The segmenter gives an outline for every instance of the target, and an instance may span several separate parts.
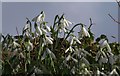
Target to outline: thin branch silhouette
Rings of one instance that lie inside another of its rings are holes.
[[[108,14],[113,21],[119,24],[120,24],[120,22],[113,18],[111,14]]]

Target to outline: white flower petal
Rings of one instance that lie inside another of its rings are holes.
[[[27,44],[26,43],[27,51],[32,51],[33,49],[33,45],[29,40]]]
[[[20,47],[20,44],[16,43],[18,42],[13,41],[14,48],[15,47]]]
[[[52,40],[48,37],[45,37],[47,45],[48,44],[53,44]]]
[[[46,29],[50,32],[51,31],[50,27],[46,26]]]
[[[86,29],[84,28],[86,27],[82,27],[84,37],[85,36],[90,37],[90,35]]]
[[[42,55],[41,60],[44,60],[46,56],[46,51],[44,51],[43,56]]]
[[[73,43],[73,39],[72,37],[70,44],[71,46]]]
[[[42,23],[43,22],[45,17],[45,13],[42,11],[40,15],[37,17],[37,21],[35,22],[39,22]]]
[[[109,76],[114,76],[112,75],[118,76],[119,76],[119,75],[116,70],[117,69],[113,69],[110,73]]]
[[[108,52],[111,52],[111,49],[107,41],[108,40],[103,39],[99,41],[101,42],[99,42],[100,44],[101,49],[102,48],[107,47]]]
[[[82,57],[83,62],[88,65],[90,64],[86,58]]]
[[[69,54],[66,58],[66,61],[69,61],[71,57]]]
[[[69,50],[69,49],[68,47],[65,51],[66,54]]]
[[[78,60],[72,57],[71,57],[73,61],[77,63],[78,61]]]
[[[52,51],[49,50],[51,49],[46,48],[47,53],[54,59],[56,59],[56,57]]]
[[[99,50],[96,55],[95,59],[97,62],[99,58],[101,54],[101,53]]]
[[[42,31],[45,35],[47,32],[45,29],[41,28]]]
[[[39,26],[37,26],[36,31],[39,35],[42,35],[43,34],[42,31]]]
[[[75,37],[74,36],[74,40],[80,44],[82,43]]]

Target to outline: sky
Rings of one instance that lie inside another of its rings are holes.
[[[48,24],[52,26],[55,15],[62,15],[64,12],[66,19],[67,19],[75,24],[80,23],[80,22],[85,24],[88,25],[89,25],[89,18],[93,18],[92,19],[95,24],[91,29],[95,35],[95,37],[99,37],[102,33],[103,34],[107,35],[111,42],[112,41],[117,41],[118,39],[118,24],[113,21],[108,15],[109,13],[114,17],[117,19],[118,19],[118,8],[116,3],[114,2],[3,2],[2,5],[2,33],[6,35],[8,33],[12,35],[14,35],[18,32],[16,32],[16,26],[18,29],[19,33],[21,33],[26,21],[26,17],[28,17],[30,20],[36,16],[42,11],[44,11],[46,15],[46,16],[45,20],[50,23]],[[81,29],[76,27],[75,32],[78,32]],[[115,39],[114,39],[110,36],[114,36],[117,38]],[[70,26],[73,27],[73,25]],[[87,25],[86,28],[88,27]],[[74,33],[76,34],[78,33]]]
[[[115,2],[117,0],[0,0],[3,2]]]

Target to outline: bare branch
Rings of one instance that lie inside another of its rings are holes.
[[[119,24],[120,24],[120,22],[116,20],[111,16],[113,15],[108,14],[112,20]]]

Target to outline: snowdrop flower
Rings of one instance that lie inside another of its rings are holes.
[[[20,47],[20,44],[16,43],[18,42],[13,41],[13,46],[16,47]]]
[[[100,62],[100,64],[105,63],[109,62],[108,61],[108,58],[106,57],[100,56],[99,64]]]
[[[44,44],[53,44],[53,38],[45,36],[44,42],[46,43]]]
[[[65,53],[69,52],[67,51],[73,52],[71,51],[75,51],[72,47],[71,45],[70,47],[65,50]]]
[[[53,59],[56,59],[56,57],[52,51],[48,48],[47,47],[45,53],[44,51],[42,58],[41,56],[41,60],[44,60],[48,53]]]
[[[81,37],[85,37],[83,36],[87,37],[90,37],[90,35],[88,31],[86,30],[84,26],[81,26],[81,30],[79,34],[80,36]]]
[[[116,70],[117,69],[113,69],[110,73],[109,76],[114,76],[112,75],[118,76],[119,76],[119,75]]]
[[[62,18],[61,23],[64,27],[69,26],[69,24],[73,24],[71,22],[65,19],[65,17],[63,17],[63,20]]]
[[[85,68],[85,74],[91,75],[87,68]]]
[[[32,22],[33,21],[41,23],[44,21],[45,15],[44,11],[42,11],[37,17],[33,18]]]
[[[97,76],[102,76],[100,75],[104,76],[108,76],[104,73],[99,71],[99,69],[97,69]]]
[[[18,55],[22,58],[26,58],[25,57],[22,52]]]
[[[43,10],[38,17],[37,20],[37,22],[41,22],[41,24],[44,20],[45,16],[45,14]]]
[[[113,65],[115,61],[114,56],[114,55],[108,52],[107,55],[109,59],[109,63],[112,65]]]
[[[102,48],[107,47],[108,52],[111,52],[111,49],[107,41],[108,40],[102,39],[101,39],[99,43],[100,43],[100,47]]]
[[[68,25],[73,23],[71,23],[71,22],[65,19],[65,17],[63,17],[60,22],[60,25],[58,25],[58,28],[61,33],[62,29],[64,32],[67,32],[66,27],[70,26]]]
[[[33,45],[30,41],[29,39],[27,49],[28,51],[32,51],[33,49]]]
[[[89,65],[90,64],[88,60],[85,58],[83,57],[81,58],[83,62],[87,65]]]
[[[74,41],[78,42],[80,44],[82,43],[77,39],[79,38],[73,37],[72,38],[70,44],[71,46],[74,42]]]
[[[48,32],[43,28],[41,28],[43,34],[46,34]]]
[[[23,29],[23,33],[27,36],[30,36],[31,28],[31,23],[28,19],[27,17],[27,21],[26,24]]]
[[[96,55],[95,59],[97,62],[101,54],[101,51],[98,51]]]
[[[72,74],[75,74],[75,65],[71,70]]]
[[[65,61],[69,61],[71,57],[72,56],[68,55],[65,60]]]
[[[46,25],[42,26],[49,32],[51,31],[50,27]]]
[[[101,71],[100,73],[99,69],[97,69],[97,76],[101,76],[100,75]]]
[[[43,33],[40,27],[38,26],[37,25],[35,32],[39,34],[40,35],[44,34]]]
[[[52,51],[49,50],[51,49],[46,48],[47,53],[54,59],[56,59],[56,57]]]
[[[38,33],[40,35],[46,34],[46,33],[51,31],[51,29],[47,26],[45,25],[46,28],[38,26],[37,24],[36,27],[35,33]]]
[[[78,61],[78,60],[72,57],[71,58],[72,60],[77,63]]]
[[[42,56],[41,59],[42,60],[44,60],[47,54],[46,51],[45,51]]]

